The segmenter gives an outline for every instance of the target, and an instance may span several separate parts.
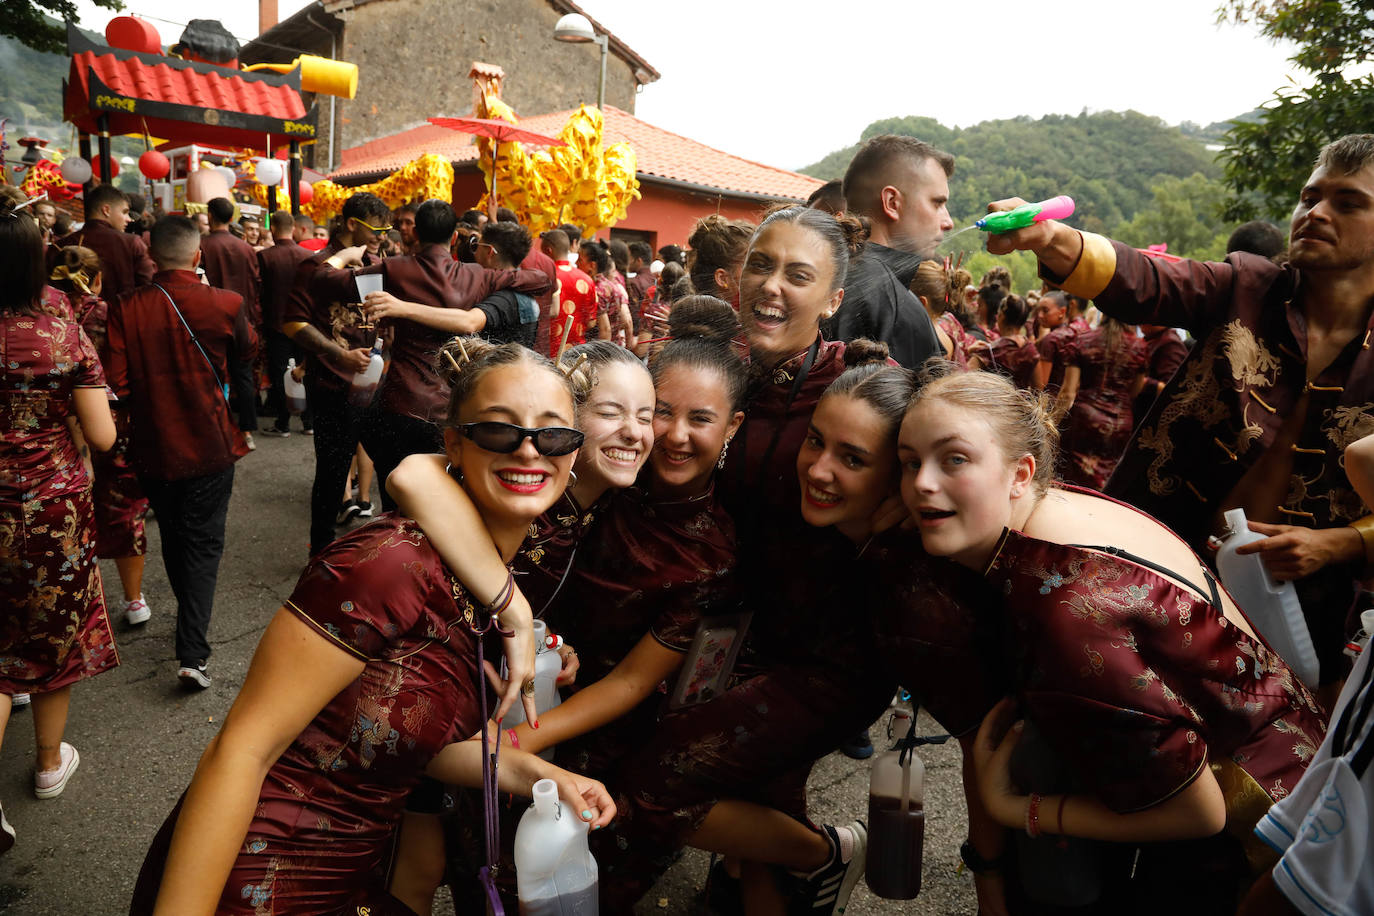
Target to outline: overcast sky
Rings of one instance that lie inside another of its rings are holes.
[[[657,68],[662,79],[642,89],[635,114],[647,121],[740,156],[795,169],[853,142],[871,121],[888,117],[924,114],[952,127],[1013,116],[1132,109],[1175,123],[1186,120],[1207,124],[1259,107],[1289,76],[1288,49],[1265,41],[1253,27],[1215,24],[1216,0],[1155,0],[1147,4],[1106,3],[1101,0],[941,0],[853,0],[780,4],[737,0],[579,0],[581,6]],[[188,7],[184,0],[125,0],[128,11],[154,20],[166,45],[178,38]],[[216,7],[225,25],[244,40],[257,34],[256,0],[220,0]],[[112,14],[81,0],[82,26],[100,31]],[[307,5],[303,0],[280,0],[281,19]],[[416,40],[439,43],[417,24]],[[512,61],[492,61],[512,72]]]

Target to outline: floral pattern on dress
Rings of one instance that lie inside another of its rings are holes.
[[[105,388],[105,378],[93,345],[78,324],[64,295],[49,287],[35,313],[0,315],[0,692],[12,693],[56,690],[118,666],[119,660],[106,610],[96,553],[90,481],[66,423],[74,414],[72,400],[76,387]]]
[[[1004,599],[1003,656],[1016,673],[1014,693],[1062,760],[1071,761],[1077,781],[1118,812],[1134,811],[1157,804],[1191,781],[1207,758],[1237,763],[1259,786],[1293,785],[1301,776],[1326,730],[1325,717],[1312,695],[1273,651],[1226,621],[1219,609],[1169,579],[1131,561],[1090,549],[1052,543],[1008,530],[986,573]]]

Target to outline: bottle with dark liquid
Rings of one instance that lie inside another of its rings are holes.
[[[892,749],[876,757],[871,771],[868,813],[868,842],[865,877],[869,888],[879,897],[904,900],[915,899],[921,887],[925,813],[923,806],[924,766],[913,750]],[[909,715],[894,717],[894,725],[902,725],[911,721]],[[899,728],[897,734],[906,734],[906,728]]]

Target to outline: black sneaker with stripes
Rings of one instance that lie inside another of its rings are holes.
[[[854,889],[863,875],[866,861],[867,833],[866,826],[862,820],[857,820],[844,827],[822,826],[821,830],[831,845],[832,853],[830,859],[816,871],[804,876],[794,874],[801,880],[794,897],[789,911],[794,914],[837,916],[844,913]]]

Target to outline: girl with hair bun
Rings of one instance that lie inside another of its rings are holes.
[[[1033,388],[1040,356],[1034,342],[1025,332],[1030,313],[1030,304],[1020,296],[1008,295],[1003,300],[998,310],[996,321],[998,336],[977,360],[980,368],[998,372],[1007,377],[1019,388]]]
[[[556,746],[556,759],[566,766],[614,782],[617,764],[653,729],[661,701],[656,688],[675,677],[702,615],[726,611],[735,553],[733,524],[715,498],[712,477],[739,423],[746,378],[744,363],[732,350],[734,313],[723,301],[694,296],[675,311],[673,339],[661,350],[652,368],[657,399],[653,414],[654,443],[647,467],[634,486],[610,489],[596,502],[596,524],[577,540],[575,556],[552,600],[536,604],[549,626],[569,639],[576,651],[576,675],[583,686],[532,725],[528,722],[501,733],[505,744],[536,752]],[[598,379],[588,403],[594,405],[604,385],[613,385],[611,367],[622,365],[644,372],[626,351],[612,363],[603,357],[613,345],[600,341],[571,350],[564,363],[576,363],[585,352],[596,356],[587,365]],[[473,864],[464,858],[482,847],[470,818],[448,834],[449,873],[471,874]],[[396,895],[408,901],[430,898],[443,870],[443,861],[421,868],[427,877],[397,876],[416,888]],[[465,881],[454,887],[454,899],[478,905],[478,889]],[[480,543],[465,544],[462,565],[495,562],[479,555]],[[453,518],[431,492],[424,512]],[[596,476],[596,466],[578,464],[579,478]],[[609,853],[601,864],[603,877],[615,865]],[[418,858],[417,844],[407,839],[404,848]],[[597,840],[614,846],[619,839],[609,834]]]
[[[13,697],[31,694],[35,746],[33,789],[38,798],[57,798],[80,763],[80,755],[64,738],[73,685],[119,665],[94,548],[94,514],[87,471],[81,453],[86,443],[98,451],[110,448],[116,435],[107,400],[105,376],[96,351],[61,292],[47,285],[42,231],[17,190],[5,185],[0,200],[0,390],[0,658],[0,738],[9,720]],[[13,847],[16,834],[0,810],[0,853]]]
[[[965,368],[968,364],[969,337],[957,314],[961,307],[955,296],[958,288],[954,284],[953,273],[938,261],[926,260],[919,264],[910,285],[911,292],[916,295],[934,324],[936,334],[944,353],[944,358]]]
[[[140,625],[150,619],[151,613],[141,591],[147,546],[145,525],[148,503],[129,460],[129,421],[127,412],[111,401],[117,433],[115,444],[110,450],[94,452],[91,459],[94,476],[92,493],[95,510],[97,556],[114,560],[124,596],[123,619],[127,625]],[[68,296],[74,312],[98,353],[105,355],[108,307],[102,297],[102,271],[100,259],[94,251],[79,245],[62,248],[59,263],[49,276],[53,285]]]
[[[628,346],[634,333],[628,296],[622,283],[617,282],[614,265],[609,248],[605,243],[593,239],[583,242],[579,248],[579,264],[592,277],[597,299],[597,322],[603,337],[622,346]]]
[[[660,727],[623,766],[622,798],[632,813],[616,828],[641,865],[602,875],[602,896],[615,912],[625,912],[648,889],[676,850],[687,844],[751,863],[744,889],[754,901],[776,903],[779,892],[826,912],[842,912],[862,870],[865,833],[861,822],[842,827],[809,825],[802,786],[813,762],[875,720],[891,694],[888,683],[870,675],[863,605],[837,593],[846,577],[835,574],[835,531],[810,527],[801,517],[797,457],[821,393],[844,371],[845,343],[823,341],[819,322],[840,307],[849,257],[861,249],[864,232],[859,222],[800,206],[770,212],[753,236],[741,275],[740,319],[749,348],[750,382],[744,417],[718,477],[718,491],[738,530],[740,608],[752,614],[746,648],[749,657],[731,689],[711,701],[665,717]],[[794,873],[785,892],[774,885],[771,864]]]
[[[1325,731],[1325,717],[1312,695],[1261,639],[1200,559],[1169,529],[1138,510],[1093,492],[1054,483],[1055,429],[1045,396],[1022,391],[993,373],[958,373],[932,379],[918,391],[900,427],[901,494],[917,526],[928,564],[889,556],[890,592],[883,631],[902,630],[907,646],[943,647],[897,655],[896,676],[937,710],[939,719],[971,749],[977,778],[969,781],[972,849],[980,895],[1005,896],[1013,914],[1075,903],[1103,913],[1234,912],[1237,892],[1272,857],[1250,832],[1259,816],[1298,782]],[[922,587],[933,578],[947,586],[975,575],[984,583],[976,599],[944,603]],[[1064,860],[1062,837],[1095,841]],[[967,740],[981,717],[976,741]]]
[[[521,697],[533,671],[532,621],[509,601],[515,586],[507,571],[499,588],[470,588],[447,567],[413,520],[389,513],[333,542],[309,563],[290,598],[265,631],[239,695],[202,758],[190,787],[157,836],[139,877],[132,913],[173,913],[296,913],[389,912],[395,905],[384,888],[395,828],[408,794],[425,773],[456,784],[481,784],[482,744],[464,740],[480,730],[486,676],[479,666],[478,641],[488,622],[499,627],[512,681],[501,686],[497,717]],[[582,435],[573,428],[573,386],[547,360],[516,344],[492,344],[468,337],[442,351],[450,393],[443,436],[451,477],[466,493],[487,536],[507,562],[514,557],[534,519],[549,509],[566,485]],[[532,755],[506,751],[496,776],[501,790],[527,793],[534,779],[555,778],[565,801],[598,825],[609,821],[615,807],[599,783],[560,770]]]
[[[717,298],[728,303],[737,311],[739,307],[739,287],[742,265],[755,229],[752,223],[742,220],[731,220],[718,214],[712,214],[698,220],[687,240],[690,249],[687,256],[687,271],[696,293]]]

